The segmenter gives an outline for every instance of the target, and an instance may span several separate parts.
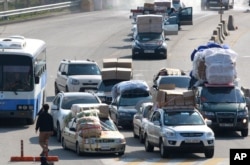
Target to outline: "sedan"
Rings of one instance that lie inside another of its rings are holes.
[[[144,129],[148,121],[148,119],[150,115],[152,112],[153,102],[149,101],[145,102],[142,102],[139,106],[137,110],[137,112],[134,116],[133,121],[133,132],[134,138],[139,138],[139,139],[141,143],[144,143]]]

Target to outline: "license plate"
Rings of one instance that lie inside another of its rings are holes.
[[[210,1],[209,4],[216,4],[218,3],[214,1]]]
[[[233,124],[231,123],[220,123],[219,125],[222,127],[233,127]]]
[[[144,50],[144,53],[154,53],[156,51],[152,50]]]
[[[110,146],[103,146],[102,145],[101,150],[110,150]]]
[[[200,140],[198,139],[185,139],[185,142],[188,143],[200,143]]]

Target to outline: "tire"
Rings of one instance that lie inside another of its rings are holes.
[[[57,86],[56,81],[54,85],[55,94],[56,96],[59,92],[59,90]]]
[[[147,134],[145,137],[145,144],[144,142],[145,147],[145,151],[148,152],[153,152],[154,150],[154,146],[150,144],[150,142],[148,140]]]
[[[64,138],[62,138],[62,143],[61,143],[64,150],[67,150],[68,149],[65,142]]]
[[[119,156],[125,155],[123,154],[126,152],[122,151],[124,152],[119,152],[118,155]]]
[[[141,144],[142,142],[142,145],[145,141],[143,137],[143,133],[140,128],[139,135],[139,140]]]
[[[82,156],[84,154],[80,151],[80,147],[78,141],[76,144],[76,152],[78,156]]]
[[[140,136],[136,135],[135,130],[133,127],[133,136],[134,138],[138,138]]]
[[[163,142],[161,139],[160,144],[160,154],[162,158],[166,158],[169,157],[169,156],[167,152],[166,147],[165,147]]]
[[[61,129],[59,123],[57,125],[56,134],[56,138],[58,142],[61,142]]]
[[[206,149],[204,153],[206,158],[212,158],[214,155],[214,149]]]
[[[248,135],[248,129],[244,129],[242,130],[241,131],[241,136],[243,137],[247,137]]]

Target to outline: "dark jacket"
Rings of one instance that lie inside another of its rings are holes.
[[[53,119],[51,115],[46,111],[43,111],[38,117],[36,125],[36,128],[34,129],[38,130],[38,128],[40,132],[53,131]]]

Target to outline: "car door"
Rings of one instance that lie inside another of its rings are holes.
[[[56,95],[53,101],[52,100],[51,110],[51,114],[53,118],[53,122],[54,128],[57,128],[57,120],[59,116],[59,111],[61,99],[60,95],[61,96],[59,93],[57,96]]]
[[[164,35],[177,35],[178,33],[179,28],[178,25],[178,21],[177,23],[178,19],[177,16],[171,16],[165,20],[164,21],[163,25]]]
[[[66,91],[65,89],[67,78],[67,74],[66,76],[67,72],[67,68],[68,68],[67,66],[69,65],[65,64],[62,63],[59,68],[57,74],[57,84],[60,92],[61,91]]]
[[[117,103],[117,99],[113,99],[115,100],[112,100],[111,104],[109,106],[109,111],[111,119],[115,122],[116,122],[116,114],[118,113],[117,110],[117,105],[118,107]]]
[[[188,7],[180,9],[178,14],[179,18],[180,25],[193,25],[193,8],[191,7]]]

